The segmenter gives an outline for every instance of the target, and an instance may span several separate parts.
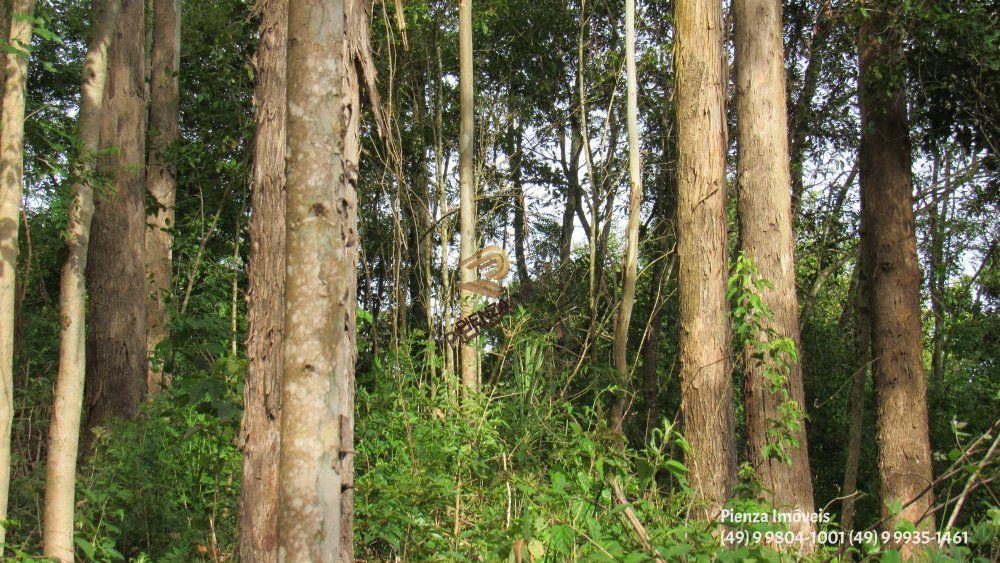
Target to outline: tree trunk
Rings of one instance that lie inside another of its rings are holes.
[[[514,216],[513,221],[515,252],[515,258],[519,283],[525,283],[530,280],[526,257],[526,243],[529,236],[526,216],[527,212],[523,184],[523,167],[524,163],[523,144],[523,127],[519,127],[514,133],[516,137],[515,151],[511,161],[511,177],[513,192],[513,203]]]
[[[336,379],[340,403],[340,467],[341,485],[340,508],[340,561],[354,561],[353,529],[354,507],[354,421],[356,342],[356,298],[358,255],[358,244],[356,206],[356,189],[361,152],[360,131],[361,108],[360,95],[361,72],[374,72],[371,63],[369,23],[373,0],[345,0],[346,21],[345,40],[342,58],[344,69],[342,81],[343,113],[346,117],[343,148],[344,170],[342,204],[348,221],[344,230],[347,245],[345,287],[350,300],[336,312],[349,322],[348,341],[341,344],[347,368]],[[372,100],[376,123],[380,125],[377,98],[373,92],[374,76],[366,74],[365,78]]]
[[[472,0],[459,0],[460,80],[460,90],[461,114],[459,147],[460,157],[460,261],[469,258],[477,251],[475,205],[476,191],[473,162],[474,140],[473,48],[472,41]],[[479,390],[479,357],[476,338],[470,342],[461,344],[461,380],[466,389]],[[471,291],[461,287],[460,292],[461,317],[472,315],[474,295]],[[467,268],[461,268],[460,281],[464,283],[473,282],[477,278],[475,272]]]
[[[947,225],[951,183],[951,165],[950,154],[946,154],[944,166],[944,193],[940,195],[935,193],[929,212],[930,247],[930,265],[928,282],[933,320],[931,372],[933,381],[939,384],[943,380],[944,366],[944,351],[946,334],[945,321],[946,310],[944,304],[947,275],[947,264],[945,260],[945,249],[947,245],[948,233]]]
[[[11,6],[9,32],[10,44],[19,51],[5,54],[4,94],[0,110],[0,230],[0,556],[5,535],[4,521],[7,516],[11,454],[10,447],[13,416],[13,375],[15,302],[19,219],[23,188],[23,148],[26,84],[28,68],[28,60],[25,48],[30,46],[32,34],[32,20],[35,4],[34,0],[14,0]],[[14,18],[21,14],[28,18]]]
[[[613,344],[613,359],[618,378],[618,385],[623,388],[618,391],[612,411],[611,428],[621,434],[625,413],[626,401],[625,390],[630,386],[629,379],[627,356],[628,333],[635,297],[638,254],[638,238],[640,209],[642,197],[641,159],[638,134],[637,83],[635,53],[635,0],[626,0],[625,13],[625,37],[627,84],[627,122],[629,153],[629,176],[630,192],[626,233],[626,245],[622,270],[622,295],[615,326]]]
[[[280,441],[279,419],[281,400],[282,351],[285,261],[285,177],[286,67],[288,0],[262,0],[256,5],[260,15],[258,48],[255,58],[255,124],[252,208],[249,229],[251,247],[248,267],[247,324],[247,370],[244,391],[244,412],[242,422],[243,473],[239,512],[240,556],[242,561],[268,563],[277,562],[278,512],[278,468]]]
[[[288,10],[287,161],[285,316],[279,481],[279,559],[291,561],[338,561],[351,559],[350,522],[344,522],[343,490],[351,488],[353,412],[346,407],[352,402],[353,373],[356,356],[355,328],[357,247],[358,243],[356,197],[357,166],[349,160],[357,151],[357,133],[350,131],[358,125],[357,78],[345,68],[350,39],[357,31],[350,4],[341,1],[293,0]]]
[[[863,234],[870,239],[865,246],[870,272],[873,374],[876,402],[876,436],[879,449],[880,490],[884,516],[888,517],[888,506],[899,500],[905,505],[922,493],[932,481],[932,474],[920,316],[920,272],[917,260],[912,189],[911,160],[902,72],[902,36],[889,27],[891,18],[882,4],[869,8],[869,18],[861,24],[858,40],[861,123],[860,172]],[[933,516],[924,517],[933,505],[933,491],[929,491],[903,509],[898,517],[915,523],[922,518],[920,529],[935,530]],[[918,546],[909,544],[902,546],[904,559]],[[894,522],[890,520],[885,529],[894,529]],[[886,80],[875,77],[890,77],[891,85]]]
[[[60,358],[54,395],[46,466],[43,538],[44,555],[60,561],[72,561],[74,552],[73,533],[75,479],[85,374],[86,310],[85,276],[91,223],[94,211],[93,169],[92,162],[100,141],[101,110],[108,74],[108,49],[112,40],[121,5],[120,0],[95,0],[92,7],[90,39],[83,69],[78,127],[80,152],[74,165],[72,190],[74,195],[68,214],[67,235],[67,258],[62,270],[60,294]]]
[[[855,512],[855,497],[860,457],[866,394],[865,389],[871,356],[871,322],[870,299],[868,283],[868,267],[866,263],[866,254],[863,250],[859,256],[857,268],[859,268],[855,308],[856,314],[855,343],[855,360],[850,399],[850,408],[848,437],[843,486],[841,493],[843,498],[841,520],[842,529],[848,532],[852,531]],[[862,234],[863,241],[868,237]]]
[[[729,306],[726,297],[727,262],[726,255],[727,229],[725,205],[727,188],[725,170],[726,141],[724,69],[721,1],[713,0],[677,0],[675,7],[676,34],[675,57],[677,68],[676,106],[678,129],[678,178],[679,336],[682,394],[682,411],[686,437],[691,447],[687,463],[699,503],[694,513],[704,519],[714,518],[731,495],[736,469],[731,380]]]
[[[169,320],[167,307],[172,285],[172,256],[174,219],[174,208],[176,197],[176,164],[169,154],[179,137],[179,97],[178,76],[180,53],[181,0],[153,0],[153,37],[150,87],[151,91],[149,121],[151,149],[148,156],[147,179],[148,189],[157,206],[156,211],[147,217],[146,243],[146,270],[149,281],[149,293],[146,309],[147,337],[147,352],[151,358],[156,346],[167,336]],[[147,393],[153,394],[159,391],[166,383],[160,366],[150,361],[147,374]]]
[[[739,147],[738,172],[738,201],[743,252],[755,263],[761,277],[771,282],[772,288],[760,288],[760,298],[772,316],[763,320],[765,330],[753,337],[760,340],[789,339],[801,350],[795,280],[785,82],[782,48],[781,4],[779,0],[736,0],[733,4],[735,35],[737,128]],[[804,419],[789,421],[781,408],[784,402],[794,402],[800,412],[804,413],[804,396],[801,364],[797,358],[789,358],[783,386],[787,394],[771,392],[767,371],[774,369],[769,359],[755,359],[752,344],[743,351],[745,370],[745,410],[749,458],[765,490],[765,496],[778,511],[812,513],[814,506]],[[767,446],[775,440],[768,433],[775,424],[782,425],[798,423],[788,434],[799,445],[783,452],[790,462],[766,454]],[[816,527],[808,521],[793,525],[793,530],[807,537]]]
[[[109,54],[109,69],[101,119],[101,150],[119,149],[98,161],[98,172],[111,180],[103,192],[96,195],[87,274],[90,314],[86,353],[89,360],[86,365],[85,402],[85,443],[89,445],[92,430],[116,418],[130,419],[136,417],[146,389],[146,315],[147,283],[144,258],[145,208],[145,173],[146,91],[143,79],[144,59],[144,3],[140,0],[124,0]]]
[[[574,230],[574,215],[584,216],[581,207],[581,189],[578,175],[582,148],[582,139],[579,126],[579,122],[572,114],[568,120],[570,124],[571,141],[569,155],[561,154],[562,160],[561,162],[566,180],[566,201],[562,218],[559,250],[560,264],[566,263],[571,258],[572,244],[572,238]],[[564,147],[564,142],[561,137],[559,146]],[[589,225],[585,225],[585,229],[589,231]],[[559,136],[563,136],[562,131]]]

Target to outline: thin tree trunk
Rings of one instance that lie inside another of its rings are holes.
[[[766,331],[753,336],[758,339],[784,338],[793,341],[797,350],[801,350],[798,322],[787,131],[787,118],[780,0],[735,0],[733,4],[735,33],[737,129],[739,145],[738,176],[738,197],[742,249],[756,266],[761,277],[771,282],[772,288],[760,288],[760,299],[772,315],[764,321]],[[800,511],[808,515],[815,511],[804,418],[804,396],[801,364],[798,358],[786,358],[784,393],[772,393],[768,372],[774,369],[767,359],[754,359],[755,349],[750,344],[743,352],[745,370],[745,409],[749,457],[764,488],[765,496],[778,511]],[[767,455],[768,445],[775,446],[771,428],[795,424],[786,437],[797,442],[797,447],[786,447],[783,453],[788,460]],[[816,527],[807,520],[791,527],[807,537]],[[803,417],[784,414],[782,407],[787,402],[794,403]],[[805,549],[812,551],[813,545],[806,540]]]
[[[356,153],[358,109],[355,76],[345,68],[356,21],[351,15],[351,6],[341,1],[295,0],[289,3],[288,45],[287,184],[284,368],[281,416],[281,448],[279,468],[279,558],[291,561],[338,561],[351,559],[349,522],[344,522],[343,490],[351,487],[353,412],[345,408],[352,400],[353,373],[356,356],[355,327],[357,247],[356,191],[357,171],[349,156]]]
[[[579,169],[582,146],[582,139],[579,127],[579,122],[572,114],[569,118],[571,135],[569,155],[562,155],[562,164],[566,181],[566,200],[561,224],[560,245],[560,265],[565,263],[571,258],[572,244],[572,238],[574,230],[574,215],[578,214],[582,217],[584,212],[580,209],[581,199],[581,191],[579,179]],[[564,147],[565,141],[560,137],[560,146]],[[585,229],[589,230],[589,225],[585,225]]]
[[[99,171],[112,179],[108,189],[96,196],[87,273],[90,314],[86,353],[89,360],[86,366],[85,401],[85,443],[89,444],[92,430],[117,418],[131,419],[137,416],[146,390],[146,315],[147,284],[144,258],[145,210],[145,147],[146,99],[143,75],[145,52],[143,48],[144,6],[142,0],[123,0],[121,13],[109,52],[109,73],[101,121],[101,150],[118,148],[118,153],[99,159]]]
[[[623,388],[618,391],[612,411],[611,428],[621,434],[625,413],[626,399],[625,390],[630,386],[627,357],[628,332],[635,298],[638,255],[638,238],[640,209],[642,197],[641,159],[638,134],[637,83],[635,53],[635,0],[626,0],[625,13],[625,37],[627,84],[627,122],[629,153],[629,176],[630,192],[626,233],[626,247],[623,261],[622,284],[622,296],[614,331],[613,350],[614,366],[618,376],[618,384]]]
[[[30,46],[32,34],[32,20],[35,4],[34,0],[14,0],[11,6],[9,32],[10,43],[18,52],[7,52],[5,57],[4,95],[0,109],[0,229],[0,547],[4,543],[5,529],[3,523],[7,516],[11,454],[10,447],[13,416],[13,374],[15,305],[19,218],[23,191],[23,147],[26,87],[28,64],[26,48]],[[19,14],[27,17],[18,19]]]
[[[705,519],[714,518],[730,497],[735,478],[736,463],[729,349],[730,345],[729,305],[726,296],[726,190],[725,160],[726,148],[725,95],[721,1],[713,0],[677,0],[675,7],[676,34],[675,57],[677,68],[676,106],[678,130],[678,178],[679,336],[683,415],[685,435],[691,447],[687,463],[698,503],[694,514]]]
[[[285,220],[286,71],[288,0],[262,0],[255,6],[260,15],[258,50],[255,57],[256,82],[254,96],[256,108],[255,123],[252,207],[249,229],[251,243],[247,295],[247,371],[244,389],[244,411],[242,426],[243,475],[239,510],[240,558],[245,561],[266,563],[277,562],[278,515],[278,470],[280,439],[281,378],[283,367],[281,346],[284,330]]]
[[[444,165],[443,126],[443,70],[440,44],[436,44],[435,55],[437,72],[435,114],[435,181],[439,199],[441,259],[441,287],[442,319],[441,341],[444,349],[444,362],[442,370],[442,377],[447,382],[449,389],[453,388],[451,378],[454,368],[454,349],[448,338],[447,323],[451,322],[452,309],[451,304],[452,299],[448,263],[448,252],[450,235]]]
[[[176,164],[168,153],[179,138],[179,96],[178,75],[180,55],[181,0],[153,0],[152,30],[153,34],[149,123],[151,145],[148,158],[147,179],[148,189],[158,208],[147,218],[146,243],[146,269],[149,281],[149,294],[146,307],[147,341],[147,353],[152,356],[156,346],[167,336],[169,320],[167,305],[172,285],[172,256],[176,190]],[[147,373],[146,392],[151,395],[162,389],[165,383],[161,367],[150,361]]]
[[[46,467],[43,536],[43,554],[59,561],[72,561],[74,552],[73,533],[75,480],[85,375],[86,313],[86,296],[85,277],[91,223],[94,211],[94,189],[93,160],[100,141],[101,112],[108,75],[108,50],[113,37],[121,5],[120,0],[94,0],[92,8],[90,37],[81,80],[81,98],[77,129],[80,141],[80,152],[74,165],[72,190],[74,197],[68,212],[67,237],[68,254],[62,270],[60,294],[60,356],[52,409]]]
[[[461,112],[459,148],[460,158],[459,174],[460,178],[460,261],[469,258],[477,251],[475,204],[476,191],[473,160],[474,140],[474,90],[472,30],[472,0],[459,0],[459,12],[460,92]],[[479,357],[476,338],[470,342],[461,344],[461,381],[468,390],[479,390]],[[461,317],[466,317],[472,314],[474,296],[471,291],[461,287],[460,294]],[[476,280],[476,273],[468,268],[461,268],[460,279],[463,284]]]
[[[944,166],[944,194],[935,193],[929,212],[930,246],[930,270],[928,278],[928,285],[931,298],[931,307],[933,315],[932,352],[932,381],[939,383],[943,380],[945,333],[945,308],[944,304],[947,275],[947,265],[944,258],[947,237],[947,227],[951,174],[951,163],[950,154],[946,154]],[[932,183],[936,186],[936,181]]]
[[[861,252],[858,259],[858,278],[855,308],[856,314],[855,343],[855,359],[850,398],[850,412],[846,458],[842,494],[843,499],[841,521],[842,528],[848,533],[853,530],[857,484],[861,447],[866,394],[865,389],[871,357],[871,318],[869,289],[867,281],[869,277],[865,251]],[[863,240],[868,237],[862,234]]]
[[[873,374],[876,402],[876,437],[879,448],[879,477],[884,517],[889,517],[888,506],[897,501],[908,504],[897,517],[915,523],[922,518],[920,529],[935,530],[934,517],[926,514],[933,505],[933,490],[911,503],[933,481],[932,473],[920,315],[920,272],[917,260],[912,189],[911,160],[904,90],[901,80],[893,79],[891,85],[876,76],[893,77],[902,72],[902,36],[889,27],[891,19],[884,2],[869,7],[869,17],[861,25],[858,38],[861,121],[860,173],[863,234],[870,239],[865,247],[870,270]],[[901,546],[904,558],[909,557],[918,547],[912,543]],[[891,518],[885,529],[893,530],[895,518]]]
[[[518,274],[518,282],[525,283],[530,279],[526,259],[526,243],[529,236],[526,216],[527,212],[523,187],[523,173],[522,169],[524,164],[523,143],[523,128],[519,127],[515,132],[516,138],[516,143],[514,155],[511,160],[511,178],[513,190],[513,202],[514,214],[513,223],[516,267]]]

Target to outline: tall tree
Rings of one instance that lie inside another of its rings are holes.
[[[151,147],[149,152],[147,174],[148,189],[156,205],[156,209],[147,219],[146,242],[146,269],[149,281],[149,293],[146,310],[147,338],[147,351],[151,357],[156,346],[167,336],[169,314],[165,306],[171,290],[173,235],[177,179],[175,163],[169,152],[179,137],[179,97],[178,74],[180,58],[181,0],[153,0],[152,32],[153,36],[150,87],[151,87],[149,121]],[[167,383],[159,366],[150,361],[147,376],[147,392],[155,393]]]
[[[106,190],[96,195],[87,273],[90,317],[86,354],[85,413],[86,443],[93,428],[117,418],[135,418],[146,389],[146,342],[145,313],[147,294],[144,253],[146,217],[145,208],[145,140],[147,109],[144,76],[144,2],[140,0],[124,0],[109,53],[108,83],[105,90],[101,120],[100,149],[108,152],[98,160],[98,174],[109,178]]]
[[[675,7],[676,36],[675,57],[677,67],[676,106],[678,130],[678,195],[677,222],[678,239],[679,333],[683,418],[686,437],[692,447],[687,459],[692,483],[701,502],[697,513],[706,518],[714,517],[730,497],[736,469],[729,349],[730,344],[729,307],[726,297],[726,216],[725,207],[727,187],[725,171],[726,138],[722,8],[719,0],[677,0]]]
[[[345,17],[351,8],[342,1],[294,0],[289,2],[287,72],[287,160],[285,313],[279,478],[279,556],[294,561],[338,561],[351,558],[349,519],[345,524],[342,491],[351,486],[353,411],[345,408],[351,398],[356,354],[355,331],[357,244],[356,166],[348,160],[358,149],[354,147],[358,108],[349,104],[357,101],[357,83],[345,69],[345,42],[357,33],[355,18]]]
[[[473,158],[474,144],[474,90],[472,30],[472,0],[459,0],[460,101],[461,111],[459,147],[460,207],[460,261],[465,260],[476,252],[476,190]],[[477,345],[474,341],[461,344],[461,380],[466,389],[475,390],[479,389],[479,357]],[[474,294],[463,286],[459,292],[461,316],[466,317],[472,314]],[[460,280],[463,284],[476,280],[476,272],[468,268],[461,268]]]
[[[10,49],[6,52],[3,77],[4,93],[0,109],[0,547],[4,543],[9,487],[11,459],[11,430],[13,418],[13,366],[15,303],[19,218],[23,190],[25,95],[28,67],[28,56],[32,35],[32,20],[35,4],[34,0],[14,0],[11,4],[9,22]]]
[[[781,0],[734,0],[737,131],[739,144],[737,186],[742,248],[758,269],[761,278],[770,281],[770,287],[759,287],[760,300],[771,314],[762,319],[762,332],[751,337],[758,342],[782,340],[794,343],[796,351],[801,349],[795,279],[790,170],[787,133],[786,87],[782,39]],[[785,350],[778,359],[766,354],[761,358],[755,342],[748,342],[744,348],[745,406],[749,457],[764,487],[766,498],[779,510],[813,513],[814,503],[804,420],[804,397],[801,362]],[[780,456],[769,455],[770,446],[782,447],[772,435],[775,427],[784,429],[784,448]],[[815,527],[807,521],[797,529],[807,536]],[[774,381],[776,371],[785,381]],[[776,393],[773,388],[777,384],[782,389]]]
[[[863,245],[870,289],[872,361],[876,406],[876,433],[881,497],[884,517],[894,502],[903,502],[903,510],[886,525],[891,530],[897,517],[919,524],[921,529],[934,530],[934,517],[927,512],[933,505],[933,491],[926,489],[932,478],[925,377],[922,350],[920,295],[920,272],[917,259],[913,204],[910,145],[903,74],[903,39],[895,21],[890,2],[870,2],[858,35],[861,124],[860,166],[862,235],[868,238]],[[902,547],[904,556],[910,555],[916,546],[909,543]]]
[[[277,561],[278,515],[278,468],[280,441],[279,421],[281,392],[285,259],[286,56],[287,50],[288,0],[262,0],[255,6],[260,15],[258,48],[255,58],[255,124],[252,209],[250,221],[251,255],[248,268],[247,329],[247,371],[244,389],[244,412],[241,429],[243,460],[243,475],[239,510],[240,556],[242,560],[266,563]]]
[[[60,561],[72,561],[74,552],[73,533],[75,478],[84,387],[86,330],[86,296],[85,277],[91,224],[94,212],[94,187],[93,160],[100,141],[101,111],[108,74],[108,50],[113,37],[121,5],[121,0],[94,0],[92,8],[90,37],[83,67],[80,108],[78,118],[79,154],[74,164],[72,189],[74,197],[68,213],[67,236],[67,257],[63,267],[60,290],[60,316],[61,324],[59,365],[54,395],[46,464],[43,539],[44,555]]]
[[[635,297],[637,268],[639,219],[642,194],[641,161],[638,132],[638,117],[637,84],[635,53],[635,0],[626,0],[625,13],[625,37],[627,84],[627,130],[629,150],[629,178],[630,190],[626,236],[626,246],[622,271],[622,295],[614,332],[613,351],[614,367],[618,375],[619,383],[624,389],[628,387],[628,370],[627,355],[628,333]],[[612,413],[612,427],[620,433],[625,413],[625,398],[624,391],[619,391]]]

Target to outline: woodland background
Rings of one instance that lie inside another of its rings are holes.
[[[481,396],[467,401],[444,338],[457,317],[459,88],[457,2],[374,2],[369,19],[375,89],[364,87],[358,205],[360,263],[358,271],[354,539],[358,559],[505,558],[522,550],[537,559],[643,559],[645,540],[664,557],[778,557],[763,546],[727,551],[689,514],[690,493],[680,418],[677,264],[674,27],[671,1],[641,0],[637,7],[638,123],[643,165],[636,296],[626,355],[632,378],[622,383],[611,359],[629,200],[622,1],[480,0],[473,5],[478,246],[499,245],[512,257],[511,290],[537,277],[542,263],[560,264],[566,283],[536,295],[482,339]],[[175,220],[161,229],[173,238],[168,291],[161,296],[167,325],[149,360],[171,380],[112,427],[96,429],[77,470],[76,557],[86,560],[233,560],[237,555],[246,341],[258,11],[246,0],[183,1],[180,31],[179,139],[159,154],[177,170]],[[997,558],[1000,517],[989,450],[975,449],[975,465],[960,456],[995,424],[1000,403],[1000,269],[997,262],[1000,101],[998,7],[982,0],[916,0],[895,5],[890,26],[904,36],[899,74],[884,79],[904,84],[909,117],[929,426],[935,477],[960,467],[935,486],[940,522],[955,511],[955,528],[970,531],[970,545],[943,548],[940,558]],[[782,4],[794,234],[805,420],[815,505],[841,516],[845,468],[857,464],[856,530],[875,526],[881,517],[872,384],[856,348],[859,239],[859,138],[857,35],[865,5],[841,0],[784,0]],[[60,270],[65,258],[69,168],[75,152],[81,69],[90,21],[89,1],[43,0],[37,4],[26,93],[24,197],[20,223],[14,342],[12,461],[6,554],[40,554],[46,448],[58,360]],[[747,459],[742,364],[734,344],[732,379],[740,476],[733,505],[751,510],[764,502]],[[727,197],[731,301],[753,298],[739,280],[753,266],[742,259],[735,189]],[[734,86],[728,81],[727,172],[732,186],[737,164]],[[731,6],[723,5],[729,78],[733,77]],[[979,469],[980,482],[957,512],[950,503]],[[854,462],[848,462],[851,419],[863,422]],[[621,434],[606,422],[619,397],[625,397]],[[643,541],[624,513],[626,506],[647,531]],[[144,212],[155,218],[159,204],[147,194]],[[736,314],[734,333],[753,320]]]

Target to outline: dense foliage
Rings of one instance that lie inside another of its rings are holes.
[[[659,398],[649,425],[638,385],[624,389],[631,405],[623,437],[608,430],[606,409],[620,386],[611,366],[611,336],[619,286],[626,187],[621,1],[481,0],[475,4],[478,209],[482,240],[514,251],[516,191],[524,190],[528,275],[559,259],[564,205],[580,189],[578,215],[605,230],[604,242],[592,260],[580,221],[574,226],[569,271],[551,291],[537,292],[484,338],[483,393],[461,402],[457,380],[444,366],[441,336],[453,325],[441,306],[441,280],[456,263],[458,95],[455,2],[375,2],[371,22],[379,91],[363,97],[379,101],[388,126],[380,134],[370,111],[365,114],[359,200],[361,263],[359,272],[355,532],[357,556],[366,560],[497,559],[641,561],[654,549],[663,560],[776,560],[779,553],[763,545],[723,550],[709,528],[687,517],[692,504],[679,422],[675,251],[661,252],[657,232],[670,239],[674,155],[672,32],[669,1],[639,2],[639,103],[646,187],[635,320],[631,325],[629,357],[636,373],[645,365],[641,347],[657,330]],[[182,139],[172,151],[179,177],[170,336],[154,357],[172,376],[171,388],[144,406],[141,417],[103,430],[80,464],[77,489],[77,556],[83,560],[223,561],[235,558],[241,469],[238,442],[245,368],[245,301],[256,21],[250,0],[186,0],[184,7],[180,79]],[[937,560],[996,559],[1000,549],[1000,506],[996,494],[997,459],[963,458],[966,447],[994,427],[1000,407],[1000,268],[998,264],[998,8],[985,0],[916,0],[905,13],[906,48],[921,263],[931,436],[942,521],[974,471],[987,483],[971,492],[955,522],[970,541],[938,550]],[[806,425],[817,506],[835,515],[825,530],[838,529],[854,350],[858,216],[855,27],[863,11],[855,2],[784,1],[790,121],[802,135],[792,159],[802,184],[796,215],[796,268],[801,309],[801,349],[781,339],[755,342],[780,384],[784,361],[803,361],[806,403],[789,406],[783,425]],[[40,554],[45,448],[58,349],[58,292],[69,197],[64,181],[75,150],[74,127],[89,3],[78,0],[39,1],[28,91],[25,205],[21,227],[14,405],[14,456],[8,554]],[[752,342],[762,316],[752,264],[739,257],[735,209],[730,215],[733,321],[737,343]],[[874,436],[866,430],[861,452],[857,529],[877,526],[880,508]],[[736,508],[766,511],[753,471],[743,464]],[[592,157],[575,148],[581,91],[585,91]],[[741,396],[742,374],[738,358],[733,376],[739,451],[746,448]],[[587,277],[592,266],[600,279],[595,327],[590,326]],[[939,374],[929,369],[938,339],[945,357]],[[817,560],[838,556],[836,546],[820,549]],[[863,426],[873,428],[873,407],[869,398]],[[577,172],[591,157],[594,179]],[[796,447],[778,427],[780,447]],[[658,288],[652,273],[662,265],[666,271]],[[513,275],[512,291],[531,281]],[[944,321],[935,324],[935,299]],[[941,277],[943,294],[930,285]]]

